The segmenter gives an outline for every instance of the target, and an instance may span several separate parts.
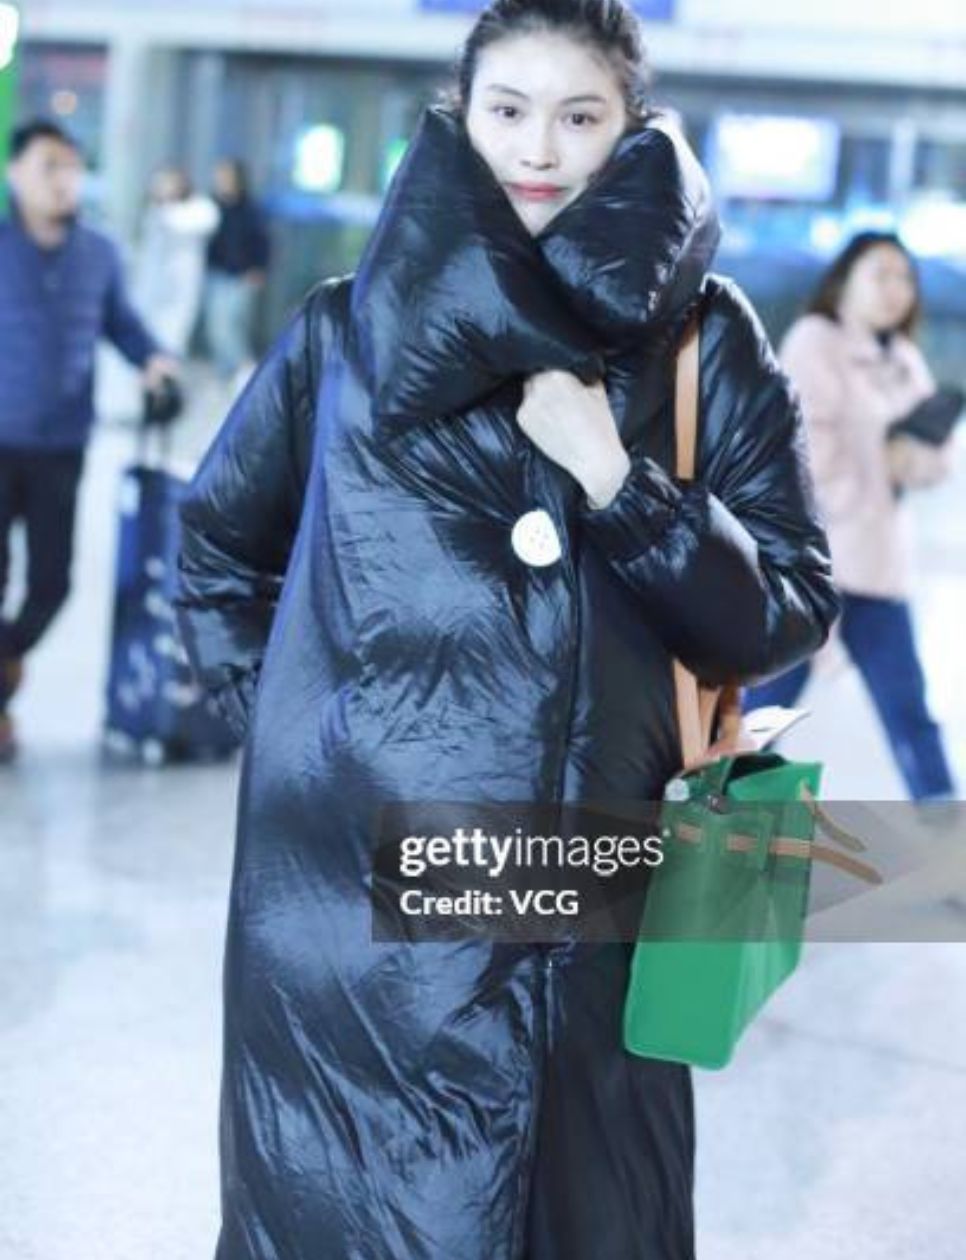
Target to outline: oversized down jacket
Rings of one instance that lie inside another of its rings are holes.
[[[372,943],[369,898],[371,816],[391,800],[528,801],[654,797],[679,763],[672,699],[671,653],[709,682],[752,678],[791,665],[821,645],[836,611],[825,538],[815,519],[796,405],[753,312],[734,284],[706,273],[718,234],[704,176],[682,141],[657,121],[625,137],[601,175],[537,240],[528,235],[453,116],[431,109],[411,146],[356,276],[315,290],[234,408],[196,476],[184,509],[180,620],[196,670],[241,727],[247,725],[226,956],[222,1123],[223,1221],[217,1260],[685,1260],[693,1255],[692,1188],[694,1133],[688,1069],[632,1057],[620,1048],[620,1019],[630,948],[627,944]],[[515,419],[527,375],[554,368],[603,379],[633,469],[611,505],[592,512],[577,484],[526,440]],[[682,321],[698,309],[703,325],[697,482],[683,486],[664,470],[673,467],[673,363]],[[540,508],[550,516],[560,556],[535,564],[510,538],[518,518]]]

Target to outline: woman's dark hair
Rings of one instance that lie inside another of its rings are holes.
[[[245,200],[250,194],[250,182],[247,164],[242,159],[232,156],[218,158],[216,165],[224,167],[231,171],[238,197]]]
[[[884,246],[895,248],[905,257],[909,265],[914,285],[914,300],[907,315],[891,332],[900,332],[908,336],[913,336],[922,316],[921,284],[915,258],[895,233],[880,231],[865,231],[854,236],[831,263],[821,277],[807,308],[808,313],[819,314],[835,321],[839,320],[839,309],[843,293],[855,265],[871,250]]]
[[[632,118],[642,120],[647,114],[646,98],[649,85],[649,71],[637,16],[624,0],[493,0],[479,17],[464,45],[456,69],[456,88],[447,95],[449,103],[462,111],[468,104],[481,53],[488,47],[504,39],[540,32],[551,32],[566,35],[603,56],[617,73],[627,109]]]

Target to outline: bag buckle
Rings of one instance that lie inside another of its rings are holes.
[[[679,776],[667,781],[664,792],[664,800],[673,803],[686,803],[690,798],[691,794],[690,785],[684,777]]]

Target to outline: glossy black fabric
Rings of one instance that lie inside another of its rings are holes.
[[[240,725],[249,720],[226,956],[222,1260],[685,1260],[692,1255],[693,1122],[688,1071],[625,1055],[619,1029],[628,946],[371,945],[367,888],[372,811],[386,799],[547,800],[654,796],[677,764],[669,651],[679,654],[707,680],[746,678],[791,665],[821,644],[836,610],[825,539],[815,520],[795,404],[751,309],[732,283],[706,274],[718,235],[704,177],[683,144],[657,122],[625,139],[600,178],[535,241],[527,235],[453,117],[431,110],[400,172],[356,279],[324,285],[311,296],[237,405],[196,477],[185,511],[180,618],[196,667]],[[573,479],[533,449],[514,421],[524,374],[552,366],[605,380],[633,471],[609,508],[591,513]],[[673,465],[672,351],[683,319],[698,304],[704,316],[698,484],[683,488],[662,469]],[[514,521],[539,506],[554,518],[564,555],[545,569],[524,564],[509,544]]]

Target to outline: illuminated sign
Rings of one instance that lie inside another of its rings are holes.
[[[345,135],[338,127],[322,124],[306,128],[298,136],[295,147],[295,160],[292,178],[295,186],[306,191],[321,193],[335,193],[342,183],[345,152]]]
[[[7,69],[13,62],[16,45],[19,32],[19,16],[18,9],[10,3],[0,3],[0,71]]]
[[[833,120],[821,118],[764,115],[722,114],[715,119],[710,133],[708,158],[715,190],[722,198],[826,201],[832,197],[836,187],[840,141],[839,128]]]

